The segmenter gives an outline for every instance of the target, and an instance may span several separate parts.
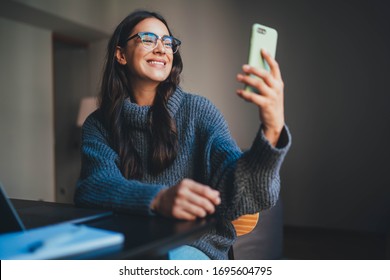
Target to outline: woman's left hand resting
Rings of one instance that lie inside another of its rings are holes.
[[[205,217],[209,214],[213,214],[215,211],[215,207],[221,203],[220,195],[218,191],[213,189],[210,187],[199,183],[190,179],[184,179],[176,185],[166,189],[161,190],[156,196],[151,205],[151,209],[164,216],[178,219],[189,220],[194,220],[197,218],[201,218]]]
[[[278,64],[266,51],[262,50],[261,54],[270,66],[270,72],[263,69],[257,69],[248,65],[244,65],[243,68],[244,74],[237,74],[237,80],[255,89],[260,93],[255,93],[242,89],[238,89],[237,92],[238,96],[249,102],[253,103],[259,107],[259,111],[260,121],[262,122],[264,134],[268,141],[275,147],[285,123],[284,120],[284,83],[282,79],[280,69]],[[250,76],[250,74],[260,77],[260,79]]]

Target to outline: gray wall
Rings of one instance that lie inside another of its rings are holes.
[[[95,95],[100,73],[98,69],[104,54],[105,34],[109,34],[120,20],[134,8],[146,8],[159,11],[168,19],[176,36],[183,40],[182,52],[184,63],[183,88],[208,97],[219,107],[227,119],[233,135],[242,148],[249,147],[258,126],[257,110],[236,97],[234,91],[239,86],[234,77],[247,58],[250,27],[253,22],[259,22],[276,28],[279,32],[277,58],[281,66],[286,86],[285,94],[286,120],[293,134],[293,146],[282,169],[282,195],[285,213],[285,224],[292,225],[372,231],[384,231],[389,229],[390,213],[390,191],[387,176],[389,149],[387,145],[390,141],[388,104],[390,98],[387,77],[389,73],[390,26],[389,13],[382,1],[377,0],[339,1],[311,1],[307,0],[289,1],[221,1],[139,1],[100,1],[100,6],[93,1],[61,2],[60,6],[51,1],[37,0],[16,0],[11,2],[23,3],[61,20],[62,24],[70,27],[73,23],[91,34],[89,58],[90,75],[89,94]],[[13,63],[23,65],[25,61],[16,59]]]
[[[47,79],[52,73],[51,32],[0,18],[0,36],[1,40],[0,49],[1,60],[0,67],[0,115],[0,129],[1,133],[0,142],[0,181],[5,185],[7,192],[10,196],[28,199],[35,199],[54,200],[54,157],[53,112],[52,79]]]
[[[390,187],[388,176],[390,150],[388,146],[390,138],[390,115],[387,107],[390,103],[389,86],[388,82],[390,57],[388,50],[390,46],[389,11],[381,1],[322,1],[314,5],[306,1],[305,5],[295,6],[293,13],[284,18],[281,37],[285,38],[280,49],[280,61],[283,66],[287,88],[286,92],[287,120],[294,134],[294,146],[283,170],[284,187],[282,192],[285,204],[285,224],[374,231],[390,231]]]

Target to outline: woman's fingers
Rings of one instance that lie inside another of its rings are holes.
[[[185,200],[181,200],[176,207],[172,208],[174,218],[175,216],[176,218],[178,214],[183,214],[185,213],[186,215],[196,217],[203,218],[210,214],[206,209],[202,207]]]
[[[237,92],[238,96],[245,100],[245,101],[250,102],[257,105],[261,107],[264,106],[267,101],[267,99],[263,96],[259,94],[254,93],[250,91],[247,91],[242,89],[238,89]]]
[[[269,93],[274,89],[279,89],[283,84],[280,70],[279,65],[275,59],[271,57],[269,53],[262,49],[261,52],[262,57],[264,58],[270,67],[270,71],[263,69],[253,67],[249,65],[243,65],[242,69],[245,75],[239,74],[237,76],[237,80],[258,90],[260,94],[265,94]]]
[[[181,208],[175,208],[173,209],[172,210],[172,215],[169,217],[177,218],[175,219],[187,220],[191,221],[196,219],[199,217]]]
[[[180,183],[188,184],[188,187],[191,193],[192,193],[196,195],[190,197],[195,200],[193,201],[201,203],[207,201],[208,203],[212,203],[214,205],[219,205],[221,201],[220,200],[220,196],[219,191],[216,190],[206,185],[201,184],[189,179],[185,179]]]
[[[257,90],[258,94],[263,95],[268,95],[272,93],[270,85],[266,84],[264,81],[264,80],[258,78],[259,76],[256,77],[247,75],[239,74],[237,74],[237,80],[240,82],[244,83],[244,84],[253,88]]]
[[[243,74],[239,74],[237,75],[237,79],[241,82],[245,83],[253,87],[257,88],[260,84],[264,84],[268,87],[273,87],[275,80],[269,72],[263,69],[259,69],[251,66],[249,65],[243,65],[242,69],[244,73],[244,76]]]
[[[272,58],[270,54],[263,49],[262,48],[261,53],[262,57],[265,59],[270,67],[270,72],[273,77],[278,80],[282,80],[281,73],[278,62],[273,58]]]
[[[177,201],[179,204],[182,203],[181,207],[185,207],[189,212],[196,214],[202,217],[204,217],[206,213],[210,214],[214,213],[215,209],[215,205],[218,205],[220,203],[219,192],[205,185],[201,184],[189,179],[184,179],[179,183],[177,193]]]
[[[215,213],[215,206],[219,204],[220,202],[219,192],[207,186],[201,184],[189,179],[184,179],[176,185],[168,189],[166,189],[160,192],[152,203],[152,209],[153,209],[165,216],[181,219],[192,220],[198,217],[202,218],[209,214]]]

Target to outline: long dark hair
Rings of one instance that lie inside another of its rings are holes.
[[[101,86],[100,107],[105,127],[109,131],[111,144],[118,154],[120,158],[119,167],[123,175],[127,178],[142,178],[144,170],[141,159],[134,146],[131,136],[129,127],[124,124],[122,110],[125,99],[132,96],[132,88],[127,67],[118,63],[115,56],[116,46],[124,47],[129,36],[136,25],[143,20],[149,18],[155,18],[161,21],[167,27],[170,36],[172,35],[167,23],[163,17],[157,13],[145,11],[137,11],[128,15],[116,28],[108,44],[103,76]],[[181,57],[178,50],[173,56],[173,63],[171,72],[167,79],[159,84],[155,98],[149,113],[149,130],[151,142],[149,154],[149,164],[148,168],[152,174],[156,175],[169,166],[175,160],[177,153],[178,145],[176,125],[167,108],[167,104],[169,97],[173,94],[180,81],[180,76],[183,66]]]

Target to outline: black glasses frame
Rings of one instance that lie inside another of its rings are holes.
[[[127,42],[137,37],[140,38],[144,47],[149,49],[152,50],[156,48],[158,44],[157,45],[157,40],[161,40],[162,44],[166,50],[166,46],[164,44],[164,40],[168,38],[172,41],[173,44],[171,49],[173,54],[177,52],[181,43],[182,42],[178,39],[172,36],[166,35],[162,36],[162,37],[152,32],[140,32],[138,33],[137,33],[128,38],[126,41]],[[147,35],[149,35],[148,34],[156,37],[157,38],[156,43],[154,47],[150,49],[147,45],[146,47],[142,40],[142,36]]]

